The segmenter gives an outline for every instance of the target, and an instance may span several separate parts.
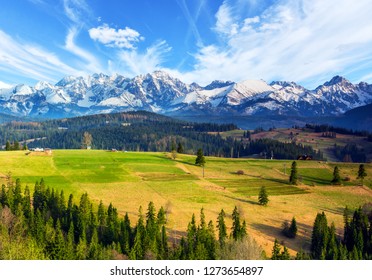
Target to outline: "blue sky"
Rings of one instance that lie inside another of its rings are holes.
[[[119,73],[130,78],[157,70],[164,70],[188,83],[195,82],[205,85],[216,79],[238,81],[249,79],[262,79],[268,82],[275,80],[295,81],[311,89],[337,75],[341,75],[354,82],[364,81],[372,83],[372,2],[368,0],[312,0],[306,1],[278,0],[265,1],[253,0],[56,0],[2,0],[0,12],[0,85],[24,83],[32,85],[41,80],[53,83],[68,75],[87,75],[101,72],[107,74]]]

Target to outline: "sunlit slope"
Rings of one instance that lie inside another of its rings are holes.
[[[235,205],[239,208],[242,216],[247,221],[248,231],[263,247],[269,253],[275,237],[284,242],[293,252],[308,246],[316,213],[324,211],[330,223],[334,221],[339,234],[343,233],[343,210],[346,205],[352,208],[372,201],[372,169],[370,164],[366,164],[367,174],[362,187],[356,177],[359,164],[338,164],[342,178],[349,177],[351,181],[345,182],[343,186],[330,186],[334,164],[314,161],[298,161],[298,172],[302,182],[297,186],[288,185],[291,161],[232,159],[207,157],[203,176],[203,168],[194,165],[195,156],[185,155],[177,155],[176,161],[171,159],[170,154],[164,153],[131,153],[88,150],[56,150],[49,156],[43,153],[7,152],[0,152],[0,174],[2,183],[6,182],[6,176],[10,171],[13,178],[20,178],[23,185],[27,184],[32,188],[35,182],[43,177],[49,187],[64,191],[66,195],[72,192],[77,202],[82,193],[87,192],[92,200],[98,203],[101,199],[107,206],[111,201],[121,214],[128,212],[132,221],[136,222],[139,206],[146,209],[148,202],[153,201],[157,207],[164,206],[167,210],[169,237],[177,239],[185,230],[193,212],[197,215],[203,206],[207,219],[212,219],[215,225],[218,213],[222,208],[230,215]],[[300,235],[294,240],[287,239],[280,234],[282,223],[286,220],[290,220],[294,215],[297,219]],[[261,186],[265,186],[268,192],[270,201],[266,208],[257,204],[257,196]],[[244,175],[237,175],[238,170],[243,171]]]

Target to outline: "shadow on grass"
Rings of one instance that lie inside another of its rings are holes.
[[[316,177],[314,177],[306,175],[302,175],[302,181],[308,181],[310,184],[310,182],[315,183],[321,185],[329,185],[331,184],[331,180],[327,180]],[[301,176],[300,174],[299,176]]]
[[[340,207],[335,208],[337,209],[332,209],[327,207],[323,207],[319,209],[321,211],[328,212],[333,214],[342,215],[344,214],[344,208]]]
[[[262,180],[265,180],[277,183],[283,184],[288,186],[292,186],[290,185],[288,180],[281,179],[271,178],[265,178]]]
[[[310,249],[312,228],[306,224],[298,223],[297,224],[298,229],[305,232],[305,236],[298,236],[295,238],[289,238],[285,236],[282,232],[282,228],[272,226],[267,224],[258,223],[254,223],[250,226],[257,230],[266,234],[266,235],[276,237],[280,244],[286,246],[286,247],[295,251],[299,250],[299,247],[306,251]]]
[[[226,197],[230,199],[231,199],[241,202],[250,204],[255,205],[259,205],[259,203],[255,201],[241,198],[239,198],[227,195],[223,195]]]

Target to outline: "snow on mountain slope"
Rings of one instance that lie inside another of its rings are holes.
[[[194,103],[199,104],[203,104],[210,103],[213,107],[217,107],[220,103],[222,100],[231,89],[233,85],[231,85],[220,88],[215,88],[208,90],[196,90],[189,93],[181,97],[176,99],[172,102],[174,106],[175,105],[181,103],[186,104],[190,104]]]
[[[339,114],[356,107],[372,103],[372,85],[362,82],[358,84],[353,84],[338,75],[314,90],[309,90],[293,82],[279,81],[268,84],[262,80],[248,80],[236,83],[229,81],[214,81],[206,87],[202,87],[197,84],[186,84],[163,71],[156,71],[149,74],[137,76],[131,79],[117,74],[110,76],[101,73],[83,77],[67,76],[54,85],[46,82],[39,82],[33,87],[21,85],[0,89],[0,112],[23,116],[25,115],[50,117],[71,116],[128,110],[147,110],[167,114],[207,114],[262,115],[273,114],[307,116],[330,115]]]
[[[240,105],[247,101],[247,100],[251,100],[259,97],[263,97],[270,93],[276,90],[262,80],[247,80],[242,82],[234,84],[234,85],[230,92],[226,96],[225,103],[231,106],[235,106]]]

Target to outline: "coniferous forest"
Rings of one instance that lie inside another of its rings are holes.
[[[274,159],[295,159],[300,155],[310,155],[315,159],[323,159],[323,155],[311,147],[293,143],[284,143],[271,139],[260,139],[252,141],[247,141],[230,137],[221,137],[220,132],[238,129],[236,125],[232,124],[192,123],[148,112],[141,111],[137,112],[130,112],[79,117],[69,119],[51,120],[40,122],[11,122],[0,126],[0,141],[6,150],[17,150],[25,147],[30,148],[77,149],[83,148],[82,141],[84,133],[89,133],[92,137],[91,148],[103,150],[110,149],[133,151],[169,152],[180,143],[183,147],[183,152],[187,154],[195,154],[197,150],[201,148],[206,156],[235,157],[242,157],[254,154],[274,154]]]
[[[0,259],[53,259],[57,260],[112,259],[219,259],[228,258],[235,259],[241,257],[237,249],[248,245],[254,250],[246,253],[251,254],[251,258],[260,258],[262,252],[256,244],[248,238],[245,222],[241,220],[238,210],[236,206],[232,214],[233,224],[230,235],[226,227],[224,210],[219,214],[216,227],[213,221],[206,221],[203,208],[200,212],[200,216],[197,221],[196,215],[192,215],[186,234],[178,241],[171,242],[167,234],[167,214],[162,206],[158,211],[151,201],[145,210],[139,205],[138,221],[132,225],[127,213],[124,217],[119,217],[117,210],[112,204],[105,206],[101,201],[97,207],[91,202],[87,193],[83,194],[77,202],[71,194],[67,198],[62,190],[60,194],[46,185],[43,179],[36,183],[32,195],[28,186],[23,189],[18,178],[14,183],[12,182],[2,186],[0,197]]]
[[[63,191],[59,192],[52,188],[47,187],[43,179],[35,184],[32,195],[28,186],[23,189],[19,178],[13,183],[10,177],[7,185],[2,185],[0,196],[0,259],[56,259],[60,260],[77,259],[192,259],[257,259],[266,258],[259,246],[249,236],[249,231],[245,221],[241,219],[239,211],[236,206],[231,214],[232,228],[228,229],[226,225],[226,213],[222,208],[215,222],[206,220],[203,209],[201,209],[198,217],[193,214],[184,235],[179,241],[172,240],[168,237],[167,214],[163,207],[157,208],[151,201],[145,210],[139,205],[138,220],[132,225],[127,213],[120,218],[117,210],[111,203],[108,207],[101,202],[95,206],[86,192],[76,201],[71,193],[67,198]],[[345,207],[344,216],[344,237],[337,236],[334,224],[329,225],[325,213],[319,213],[315,218],[311,239],[311,246],[309,253],[299,252],[295,259],[357,259],[372,259],[372,210],[370,204],[352,211]],[[279,260],[291,258],[286,247],[282,248],[276,239],[273,249],[271,259]]]

